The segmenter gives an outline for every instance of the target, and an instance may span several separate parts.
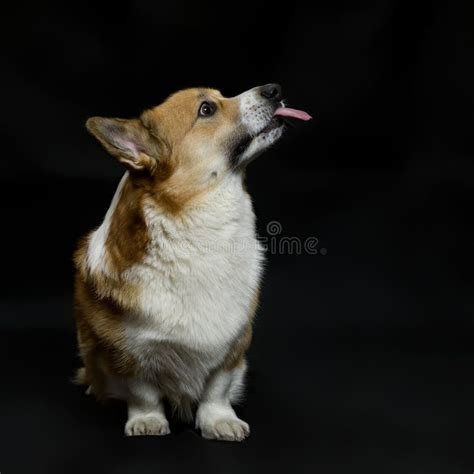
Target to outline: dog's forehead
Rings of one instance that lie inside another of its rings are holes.
[[[157,120],[172,116],[181,116],[182,119],[184,115],[194,116],[197,108],[204,100],[213,100],[217,101],[223,99],[222,95],[218,90],[209,88],[190,88],[176,92],[170,96],[160,104],[148,110],[146,114],[149,118]]]
[[[161,128],[174,127],[177,123],[188,124],[195,120],[200,104],[206,100],[218,102],[222,102],[224,98],[218,90],[210,88],[189,88],[177,92],[171,95],[162,103],[146,111],[142,115],[142,120],[153,128]]]
[[[210,99],[218,100],[223,98],[222,94],[218,90],[209,88],[191,88],[189,89],[185,89],[177,92],[168,97],[162,104],[158,105],[155,109],[167,109],[177,107],[181,108],[190,107],[195,107],[196,104],[202,102],[203,100]]]

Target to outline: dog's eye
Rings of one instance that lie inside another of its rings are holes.
[[[203,102],[200,107],[199,112],[199,116],[204,117],[210,116],[214,114],[215,110],[215,108],[214,104],[207,102]]]

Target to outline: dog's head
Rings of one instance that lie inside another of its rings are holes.
[[[271,84],[254,88],[235,97],[225,99],[218,90],[202,88],[187,89],[174,94],[159,106],[146,111],[137,119],[125,119],[93,117],[87,121],[87,128],[102,144],[106,149],[129,169],[131,176],[142,182],[159,186],[161,192],[183,193],[184,188],[190,197],[228,175],[243,169],[248,163],[280,138],[285,127],[282,117],[291,117],[308,120],[310,116],[303,112],[284,107],[280,85]]]

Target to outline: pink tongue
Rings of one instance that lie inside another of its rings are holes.
[[[303,111],[286,107],[280,107],[275,111],[274,116],[289,117],[301,120],[307,121],[312,119],[312,117],[307,113]]]

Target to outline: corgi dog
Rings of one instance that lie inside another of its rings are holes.
[[[125,435],[164,435],[170,432],[165,403],[186,420],[193,420],[204,438],[240,442],[250,434],[249,425],[237,416],[232,406],[242,394],[246,369],[245,355],[252,339],[252,323],[257,306],[264,256],[256,236],[255,221],[251,200],[244,186],[244,175],[247,164],[279,139],[283,134],[287,117],[309,121],[310,115],[284,106],[280,85],[267,84],[227,99],[219,91],[206,88],[186,89],[171,95],[165,102],[133,119],[92,117],[87,121],[86,128],[126,169],[101,225],[82,239],[75,254],[75,317],[79,350],[84,367],[78,370],[76,380],[100,400],[115,398],[127,402],[129,416],[125,426]]]

